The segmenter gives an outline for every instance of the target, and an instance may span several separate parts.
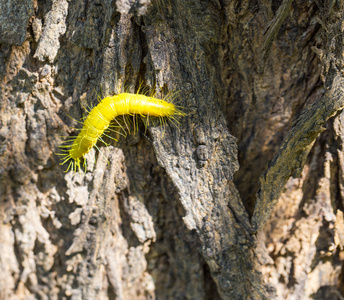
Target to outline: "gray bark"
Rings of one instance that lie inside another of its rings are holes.
[[[0,198],[0,299],[339,299],[343,296],[344,197],[343,114],[343,2],[299,1],[97,1],[13,1],[0,2]],[[97,105],[97,97],[119,93],[126,85],[132,93],[143,83],[162,97],[169,92],[178,91],[178,103],[188,115],[163,126],[154,125],[123,138],[107,147],[99,145],[100,153],[93,149],[86,157],[87,167],[84,173],[64,172],[65,166],[59,166],[58,147],[68,135],[74,135],[78,122],[85,114],[84,107]]]

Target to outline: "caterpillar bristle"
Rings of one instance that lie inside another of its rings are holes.
[[[66,155],[65,153],[69,153],[69,151],[61,150],[62,152],[66,152],[64,153],[55,153],[55,155],[63,156],[67,156]]]
[[[66,155],[68,156],[65,156],[64,161],[61,163],[59,164],[62,165],[64,164],[71,159],[70,155]]]
[[[108,164],[109,164],[109,161],[105,156],[100,150],[96,144],[94,145],[95,147],[102,156],[104,157]]]
[[[121,122],[117,119],[115,119],[108,128],[111,132],[117,133],[125,137],[127,136],[127,134],[124,128],[123,122]],[[117,124],[114,124],[115,123]]]
[[[76,122],[80,124],[83,124],[83,122],[82,122],[78,120],[77,120],[69,115],[67,115],[69,118]]]
[[[119,130],[117,129],[118,130],[112,129],[113,127],[110,128],[110,125],[106,130],[105,132],[109,133],[120,134],[121,134],[121,127]],[[116,127],[114,128],[119,128],[117,127]]]
[[[106,146],[109,146],[110,144],[105,142],[102,137],[101,137],[97,138]],[[103,135],[102,136],[105,134],[103,132]]]
[[[62,149],[61,151],[65,150],[62,148],[68,148],[66,149],[71,148],[72,145],[62,145],[64,146],[60,145],[59,148]]]
[[[104,133],[103,132],[104,137],[105,135],[106,137],[111,139],[117,142],[118,140]]]
[[[72,165],[73,166],[73,161],[71,161],[68,166],[65,172],[68,172],[71,166]],[[72,167],[72,169],[74,168]]]

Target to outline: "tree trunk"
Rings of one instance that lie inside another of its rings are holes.
[[[311,299],[343,299],[344,295],[344,148],[344,95],[343,60],[344,9],[342,1],[179,1],[135,0],[99,1],[65,0],[39,1],[0,0],[0,212],[0,299]],[[98,145],[100,152],[93,149],[86,157],[87,165],[85,172],[75,174],[59,164],[58,147],[69,136],[73,136],[86,113],[84,108],[97,105],[97,98],[120,93],[125,88],[135,93],[140,85],[150,88],[159,97],[178,91],[178,104],[187,115],[160,125],[138,125],[140,129],[108,147]]]

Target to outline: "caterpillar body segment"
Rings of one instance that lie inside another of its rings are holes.
[[[122,93],[117,95],[105,97],[101,102],[90,111],[84,122],[79,134],[74,140],[72,145],[65,145],[59,147],[64,148],[62,165],[69,162],[66,172],[71,168],[75,173],[78,169],[81,170],[81,159],[95,146],[98,140],[102,141],[106,144],[101,138],[103,135],[108,136],[103,132],[111,131],[111,122],[115,120],[116,122],[116,117],[123,115],[133,115],[135,114],[147,117],[152,116],[162,118],[166,117],[174,120],[174,115],[186,115],[181,111],[172,103],[149,96],[138,94]]]

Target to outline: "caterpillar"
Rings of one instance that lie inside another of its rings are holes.
[[[105,97],[101,102],[90,111],[83,124],[83,126],[76,138],[65,142],[74,142],[70,145],[64,145],[60,146],[63,153],[58,154],[63,156],[60,166],[68,162],[69,162],[66,172],[71,169],[75,172],[81,169],[81,161],[85,154],[87,154],[96,144],[98,140],[103,141],[102,137],[109,128],[111,123],[117,116],[126,115],[137,115],[144,116],[148,118],[151,116],[153,117],[174,119],[174,115],[185,115],[178,107],[171,102],[167,102],[172,98],[168,95],[164,100],[140,94],[124,93],[117,94],[119,95]],[[84,159],[84,168],[86,163]]]

